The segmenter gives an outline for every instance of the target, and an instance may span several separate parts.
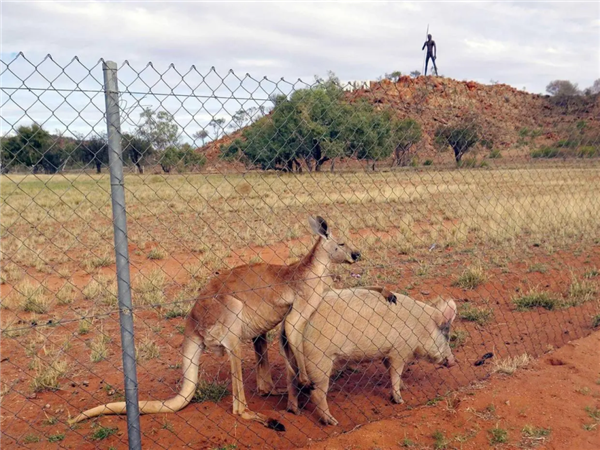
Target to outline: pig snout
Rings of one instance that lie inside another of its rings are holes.
[[[455,357],[452,355],[450,355],[445,361],[443,365],[449,368],[454,366],[457,364],[456,361]]]

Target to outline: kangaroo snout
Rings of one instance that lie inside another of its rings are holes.
[[[358,251],[354,251],[351,253],[351,257],[353,261],[353,262],[357,262],[361,257],[361,253]]]

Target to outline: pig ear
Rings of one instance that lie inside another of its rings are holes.
[[[442,299],[433,306],[438,310],[435,316],[435,320],[438,326],[441,327],[447,325],[449,326],[454,320],[457,314],[457,306],[454,300],[444,300]]]

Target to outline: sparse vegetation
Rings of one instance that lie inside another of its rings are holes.
[[[118,432],[118,428],[116,427],[110,427],[98,426],[94,431],[91,436],[92,441],[93,440],[103,440],[109,437]]]
[[[453,283],[454,286],[460,287],[464,289],[474,289],[478,286],[482,284],[486,281],[486,277],[484,269],[480,266],[475,266],[473,267],[469,267],[463,271],[463,272]]]
[[[43,314],[48,312],[50,303],[46,292],[46,288],[42,285],[33,284],[27,281],[24,281],[16,287],[12,294],[15,298],[10,300],[8,304],[16,303],[23,312],[29,312]]]
[[[489,430],[491,436],[490,439],[490,443],[493,445],[503,444],[508,442],[508,431],[497,426]]]
[[[201,380],[199,383],[194,396],[192,402],[196,403],[200,403],[208,401],[212,402],[217,403],[221,401],[226,397],[230,395],[228,388],[226,383],[221,383],[217,381],[210,382],[206,380]]]
[[[592,328],[598,328],[596,327],[600,326],[600,314],[598,314],[592,317]]]
[[[443,450],[447,449],[449,444],[450,444],[449,440],[447,439],[442,431],[438,430],[437,430],[432,434],[432,438],[434,439],[434,449],[437,450]]]
[[[59,380],[66,374],[68,366],[66,360],[59,358],[54,352],[50,352],[44,349],[44,357],[35,356],[31,362],[31,368],[33,371],[31,382],[31,387],[34,392],[40,392],[46,390],[55,390],[59,388]]]
[[[468,303],[459,305],[458,310],[458,316],[463,320],[474,322],[480,325],[483,325],[487,323],[493,318],[494,312],[491,307],[480,307]]]
[[[576,306],[594,299],[598,291],[596,284],[584,278],[585,279],[580,280],[573,274],[571,285],[570,283],[569,289],[568,296],[567,300],[568,306]]]
[[[58,434],[49,435],[47,439],[49,443],[59,442],[65,439],[65,434],[63,433],[56,433]]]
[[[507,357],[502,359],[498,359],[494,361],[494,366],[492,370],[493,373],[500,373],[504,374],[511,375],[518,369],[526,366],[530,363],[531,357],[525,353],[515,357]]]
[[[527,271],[530,273],[534,273],[535,272],[545,274],[548,270],[548,269],[546,265],[541,263],[535,263],[531,265],[530,265]]]
[[[167,253],[162,249],[157,247],[152,249],[151,249],[147,256],[148,259],[153,260],[161,260],[167,258]]]
[[[525,294],[513,298],[513,302],[519,311],[529,310],[537,307],[541,307],[550,310],[558,308],[561,304],[561,299],[557,298],[549,292],[540,291],[536,289],[531,289]]]
[[[28,444],[40,442],[40,440],[41,440],[39,436],[34,434],[28,434],[23,437],[23,443]]]
[[[133,289],[134,297],[134,304],[141,306],[162,306],[166,299],[164,292],[164,288],[166,283],[165,273],[159,269],[146,274],[139,274],[136,278]]]
[[[157,359],[160,355],[160,348],[156,342],[149,336],[145,336],[141,341],[137,349],[137,354],[140,359],[145,360]]]
[[[462,346],[465,343],[469,336],[469,333],[465,330],[453,330],[450,334],[450,347],[454,349],[454,348],[458,348]]]
[[[96,363],[102,361],[108,357],[109,349],[108,345],[110,342],[110,338],[105,334],[103,330],[100,330],[99,334],[90,342],[90,360]]]

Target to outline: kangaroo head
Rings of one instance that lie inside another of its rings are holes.
[[[331,234],[328,228],[327,222],[320,216],[309,217],[309,223],[313,232],[322,238],[322,247],[326,252],[329,258],[332,263],[345,263],[352,264],[358,261],[361,256],[360,252],[351,249],[343,243],[335,239]]]

